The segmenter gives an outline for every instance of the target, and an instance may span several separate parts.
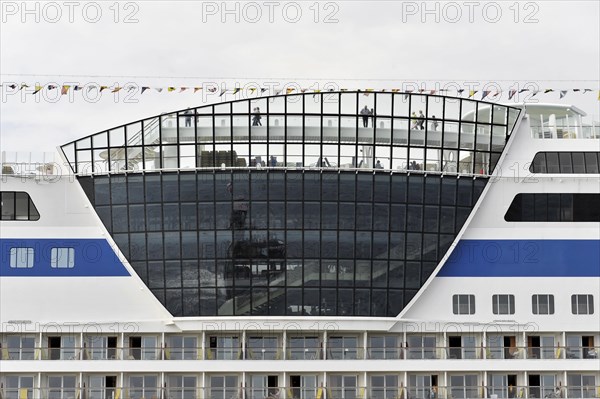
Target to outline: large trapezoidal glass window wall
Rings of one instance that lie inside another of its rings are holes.
[[[121,250],[150,290],[176,316],[218,315],[285,315],[396,316],[412,298],[431,274],[448,249],[469,215],[488,179],[400,173],[311,170],[246,169],[246,170],[171,172],[84,177],[78,178],[97,212]]]
[[[520,109],[466,99],[420,94],[395,93],[331,92],[268,97],[228,102],[161,115],[112,129],[69,143],[62,148],[74,171],[80,175],[111,172],[203,168],[243,168],[247,167],[310,168],[413,170],[467,174],[491,175],[519,114]]]

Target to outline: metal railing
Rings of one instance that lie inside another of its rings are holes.
[[[498,399],[521,398],[572,398],[583,399],[600,398],[600,385],[576,386],[498,386],[490,385],[468,386],[403,386],[376,386],[314,387],[187,387],[114,387],[88,388],[84,386],[55,388],[6,387],[0,388],[3,399],[203,399],[462,399],[489,398]]]
[[[0,347],[0,360],[205,360],[362,360],[366,359],[385,360],[430,360],[451,359],[455,360],[492,359],[498,360],[579,359],[597,360],[600,350],[600,346],[551,346],[541,347],[523,346],[501,347],[490,346],[468,347],[450,347],[446,346],[426,347],[365,347],[336,347],[328,346],[326,350],[314,347],[297,347],[285,349],[281,346],[267,347],[247,347],[215,348],[187,347],[143,347],[139,348],[125,347],[83,347],[52,348],[42,347]]]

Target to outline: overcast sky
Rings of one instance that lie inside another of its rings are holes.
[[[224,2],[160,1],[106,2],[28,2],[25,10],[21,1],[2,1],[2,20],[0,35],[0,71],[3,84],[0,119],[2,151],[52,151],[59,145],[111,127],[160,113],[218,101],[218,96],[203,97],[202,92],[157,92],[153,89],[143,93],[121,91],[117,97],[106,90],[99,97],[86,89],[60,97],[58,90],[31,95],[34,84],[124,86],[130,83],[149,87],[225,85],[229,88],[255,81],[257,85],[294,83],[305,88],[323,87],[328,83],[340,88],[390,89],[407,87],[410,81],[432,90],[454,82],[468,89],[472,83],[478,89],[498,87],[505,91],[500,101],[507,101],[507,90],[515,88],[553,88],[557,92],[537,96],[541,102],[574,104],[599,120],[600,58],[600,1],[500,1],[496,2],[322,1],[227,2],[225,11]],[[569,93],[559,101],[558,90],[593,88],[591,93]],[[12,83],[27,83],[32,88],[17,93],[7,86]]]

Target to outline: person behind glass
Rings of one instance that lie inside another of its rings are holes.
[[[421,109],[419,112],[419,119],[418,123],[420,131],[425,129],[424,123],[425,125],[425,117]]]
[[[439,127],[439,122],[437,120],[433,120],[431,123],[431,130],[433,131],[437,131],[438,125]],[[436,118],[435,115],[432,115],[432,118]]]
[[[184,113],[185,117],[185,127],[191,127],[192,123],[192,116],[190,116],[194,113],[188,108]]]
[[[436,399],[437,397],[437,386],[432,386],[430,390],[429,397],[431,399]]]
[[[383,167],[380,161],[381,160],[377,160],[377,161],[374,167],[376,169],[383,169]]]
[[[417,116],[415,112],[412,112],[411,115],[412,122],[411,125],[411,130],[413,130],[417,128],[419,123]]]
[[[371,108],[370,111],[371,119],[371,123],[372,127],[375,127],[375,121],[374,112],[374,108]]]
[[[362,115],[363,123],[363,127],[368,127],[368,123],[371,112],[368,108],[366,104],[363,109],[360,111],[360,115]]]
[[[275,156],[271,155],[270,158],[270,166],[272,167],[276,167],[277,165],[277,158]]]
[[[261,119],[260,111],[259,107],[257,107],[253,109],[254,114],[252,120],[252,126],[262,126]]]

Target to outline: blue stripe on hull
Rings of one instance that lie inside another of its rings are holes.
[[[1,256],[0,261],[0,276],[4,277],[19,276],[44,277],[96,277],[119,276],[131,276],[106,239],[0,239]],[[51,252],[52,248],[74,248],[74,268],[51,268]],[[34,252],[33,267],[29,268],[14,268],[10,267],[11,258],[10,253],[12,248],[33,248]]]
[[[600,277],[600,240],[461,240],[446,263],[437,275],[440,277]]]

